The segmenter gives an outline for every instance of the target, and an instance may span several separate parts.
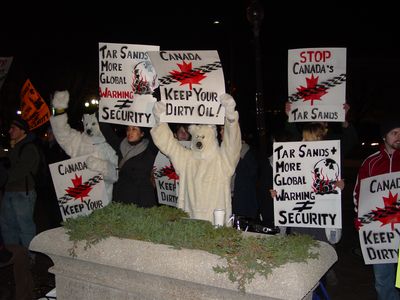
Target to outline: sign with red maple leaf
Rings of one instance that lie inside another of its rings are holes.
[[[97,209],[100,209],[108,205],[110,202],[107,195],[103,178],[101,175],[88,169],[86,163],[87,156],[82,156],[50,164],[49,166],[59,205],[62,217],[64,221],[69,218],[75,218],[79,216],[88,215]]]
[[[160,151],[159,151],[154,162],[153,172],[157,191],[158,201],[161,204],[177,207],[178,194],[179,188],[179,175],[177,174],[173,165],[168,157]],[[181,144],[190,150],[191,141],[180,141]]]
[[[345,111],[343,105],[346,101],[346,48],[306,48],[302,49],[292,49],[288,51],[288,101],[292,103],[289,115],[289,122],[302,122],[313,121],[336,122],[344,122],[345,118]]]
[[[225,92],[225,85],[221,61],[217,51],[161,51],[159,52],[149,52],[150,59],[158,75],[160,87],[160,100],[166,103],[166,112],[160,116],[160,121],[165,122],[203,124],[224,124],[225,110],[221,105],[219,101],[219,96]]]
[[[335,184],[341,177],[340,144],[340,140],[328,140],[324,141],[294,142],[282,142],[273,144],[273,189],[278,193],[274,199],[274,221],[276,226],[319,228],[342,228],[341,191]]]
[[[359,238],[365,264],[397,263],[400,238],[400,172],[395,172],[371,177],[361,180],[360,189],[360,199],[358,207],[358,216]]]
[[[99,115],[99,120],[103,122],[118,124],[139,126],[146,127],[153,127],[154,123],[154,118],[152,114],[152,109],[156,100],[152,95],[154,91],[158,86],[158,82],[157,75],[148,57],[147,51],[158,51],[160,46],[146,45],[138,45],[107,43],[99,43],[99,89],[100,94]]]

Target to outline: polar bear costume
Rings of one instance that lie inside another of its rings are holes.
[[[191,218],[207,220],[213,223],[213,215],[214,209],[225,209],[225,223],[227,223],[232,214],[231,199],[231,180],[240,157],[241,144],[241,134],[238,120],[239,116],[235,108],[235,101],[230,95],[225,94],[220,97],[221,104],[226,108],[223,143],[218,144],[216,125],[189,125],[189,131],[192,136],[191,149],[187,149],[176,140],[167,123],[159,123],[160,114],[165,112],[165,103],[157,102],[153,109],[156,122],[156,126],[151,129],[152,138],[159,150],[169,157],[179,177],[179,186],[177,206],[187,212]]]
[[[113,183],[117,181],[118,177],[117,169],[118,167],[118,157],[115,151],[106,141],[100,130],[98,120],[94,114],[85,114],[83,117],[84,133],[71,128],[68,122],[68,117],[64,110],[68,107],[69,95],[68,91],[56,91],[52,101],[52,105],[57,113],[49,119],[56,139],[59,144],[66,153],[72,158],[86,155],[90,155],[86,161],[88,168],[103,175],[105,185],[109,201],[112,201],[112,195]]]

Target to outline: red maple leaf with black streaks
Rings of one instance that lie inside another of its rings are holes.
[[[200,84],[200,81],[207,77],[199,70],[194,71],[192,68],[192,64],[191,62],[187,64],[184,60],[181,64],[177,64],[180,70],[179,71],[175,70],[171,71],[170,73],[175,80],[179,81],[181,86],[185,84],[189,84],[189,87],[191,91],[192,89],[192,84]]]
[[[391,190],[388,197],[383,197],[384,204],[384,208],[381,208],[377,207],[377,209],[372,211],[375,215],[374,220],[378,221],[382,223],[381,227],[387,224],[391,224],[391,229],[394,230],[394,225],[398,223],[400,223],[400,207],[397,201],[398,195],[399,194],[392,195]]]
[[[166,176],[169,180],[173,180],[174,182],[177,180],[179,180],[179,176],[176,172],[173,165],[171,164],[168,166],[166,166],[160,169],[155,175],[158,178]]]
[[[313,74],[311,74],[311,78],[306,78],[307,87],[300,86],[297,90],[302,96],[303,100],[303,102],[306,101],[311,101],[311,106],[313,106],[313,101],[317,100],[321,100],[321,97],[328,93],[326,91],[327,89],[323,87],[317,87],[319,77],[314,78]]]
[[[77,174],[75,174],[75,178],[71,180],[74,186],[75,187],[70,187],[67,189],[66,190],[67,193],[76,199],[79,199],[80,197],[81,202],[83,202],[83,198],[88,196],[89,192],[93,189],[88,185],[86,184],[82,184],[82,176],[79,176],[78,178]]]

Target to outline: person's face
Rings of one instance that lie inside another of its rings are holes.
[[[141,140],[144,135],[144,134],[139,127],[135,126],[127,126],[126,133],[126,135],[128,142],[137,142]]]
[[[396,150],[400,150],[400,128],[395,128],[393,129],[387,133],[384,139],[385,145],[387,150],[391,151]]]
[[[179,127],[177,130],[176,135],[177,140],[180,141],[189,141],[190,139],[190,135],[188,131],[183,127]]]
[[[10,127],[9,131],[10,139],[15,141],[19,141],[20,140],[24,137],[25,133],[25,131],[16,126],[12,124]]]

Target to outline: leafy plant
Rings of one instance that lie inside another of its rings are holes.
[[[83,216],[73,219],[68,219],[64,224],[67,233],[74,244],[70,251],[71,256],[76,256],[75,250],[79,241],[86,241],[85,249],[98,242],[111,236],[128,239],[133,239],[155,243],[170,245],[177,249],[185,248],[203,250],[226,259],[226,266],[213,266],[214,272],[227,273],[230,280],[237,283],[240,291],[245,292],[245,287],[254,277],[257,273],[267,278],[273,269],[289,262],[304,262],[310,258],[317,258],[319,254],[312,252],[312,247],[319,246],[309,235],[275,236],[244,236],[242,232],[230,227],[214,228],[212,224],[208,221],[189,219],[187,213],[179,209],[168,206],[162,206],[150,208],[139,208],[134,205],[116,203],[112,203],[102,209],[97,210],[88,216]]]

